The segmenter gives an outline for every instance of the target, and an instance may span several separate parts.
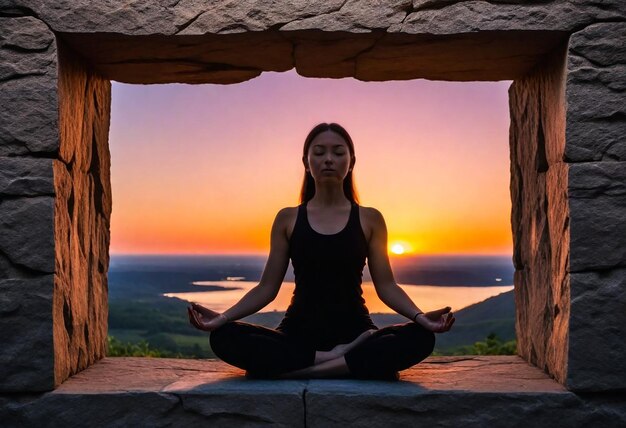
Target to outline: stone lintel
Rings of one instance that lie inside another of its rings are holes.
[[[151,35],[135,36],[105,33],[64,33],[59,35],[72,49],[86,59],[105,78],[127,83],[208,83],[229,84],[238,83],[256,77],[265,71],[282,72],[295,67],[299,74],[308,77],[352,77],[365,81],[404,80],[422,78],[453,81],[508,80],[523,76],[567,38],[565,33],[548,31],[507,31],[471,33],[448,35],[418,34],[393,34],[378,32],[360,34],[314,30],[302,31],[272,31],[217,35],[213,34],[177,36]]]

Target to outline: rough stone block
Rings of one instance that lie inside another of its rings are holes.
[[[0,200],[0,250],[11,262],[39,272],[54,272],[55,261],[54,250],[54,197],[48,196],[31,197]]]
[[[626,38],[626,22],[595,24],[573,34],[570,39],[566,88],[567,110],[567,123],[566,127],[567,143],[565,152],[567,161],[576,162],[610,160],[626,160],[626,154],[626,50],[623,42]]]
[[[208,9],[199,3],[185,2],[172,10],[176,16],[177,34],[195,34],[216,33],[223,34],[266,30],[289,22],[332,13],[341,8],[345,1],[341,0],[333,0],[322,2],[313,2],[301,0],[293,0],[286,2],[276,2],[270,7],[263,3],[251,0],[236,2],[220,2],[216,7]]]
[[[563,77],[564,52],[555,54],[533,73],[513,83],[509,91],[509,102],[511,117],[510,135],[511,151],[511,174],[512,222],[514,248],[516,321],[517,349],[520,356],[549,373],[561,382],[565,380],[567,363],[567,343],[569,304],[569,285],[567,271],[569,252],[569,210],[567,194],[568,166],[562,159],[565,142],[564,130]]]
[[[42,75],[49,73],[54,74],[56,55],[54,44],[54,36],[43,22],[32,17],[24,17],[20,18],[0,18],[0,83],[11,79]]]
[[[12,17],[8,18],[0,17],[0,49],[16,50],[23,53],[32,55],[42,51],[46,51],[51,45],[54,40],[54,36],[44,22],[31,16],[24,17]]]
[[[56,77],[46,75],[8,81],[0,83],[0,112],[0,156],[42,153],[53,153],[57,151],[59,146],[58,129],[58,105]]]
[[[187,427],[200,426],[203,418],[194,414],[186,415],[181,408],[180,400],[175,395],[165,395],[155,391],[150,393],[137,394],[132,392],[112,394],[67,394],[45,395],[38,397],[20,401],[4,397],[0,398],[0,415],[6,427],[36,427],[40,426],[57,427],[75,427],[79,426],[102,427],[160,427],[182,425]]]
[[[304,30],[311,29],[326,31],[338,31],[354,33],[368,33],[375,29],[385,29],[394,24],[399,24],[407,15],[407,9],[411,2],[406,0],[393,0],[384,2],[373,0],[346,0],[336,10],[301,19],[295,19],[279,28],[284,31]]]
[[[52,170],[52,159],[38,158],[0,157],[0,195],[12,195],[17,196],[54,194],[54,188]]]
[[[583,30],[575,32],[570,39],[570,52],[587,59],[591,62],[599,67],[607,67],[613,65],[626,64],[626,47],[623,42],[626,37],[626,22],[604,22],[592,24],[586,27]]]
[[[626,328],[626,268],[602,271],[574,273],[570,274],[571,282],[571,312],[570,323],[567,385],[569,389],[576,391],[601,391],[622,389],[626,388]]]
[[[53,339],[51,326],[52,320],[53,275],[46,275],[27,279],[5,279],[0,281],[0,391],[43,391],[50,390],[53,386]]]
[[[413,2],[414,12],[410,13],[402,23],[391,27],[388,31],[414,33],[447,34],[495,30],[538,30],[569,31],[583,26],[599,19],[618,19],[624,16],[618,5],[598,6],[568,1],[528,2],[516,1],[491,2],[485,1],[468,1],[426,0]]]
[[[22,266],[16,264],[12,262],[9,258],[4,255],[0,253],[0,278],[4,279],[13,278],[17,278],[30,277],[31,275],[30,270]]]
[[[51,3],[44,0],[4,0],[15,6],[26,4],[55,31],[80,33],[105,32],[140,35],[157,34],[173,35],[180,34],[230,33],[252,31],[261,31],[299,19],[329,13],[340,8],[345,0],[334,0],[322,2],[314,2],[303,0],[292,0],[285,2],[276,2],[269,4],[252,0],[232,2],[215,2],[209,5],[192,0],[185,0],[169,2],[137,1],[123,5],[115,2],[103,2],[77,3],[71,0],[62,0]]]
[[[306,427],[365,427],[450,426],[462,426],[509,427],[513,426],[562,427],[597,425],[619,427],[625,420],[624,411],[617,410],[623,402],[595,402],[567,393],[494,393],[480,394],[471,390],[434,393],[423,389],[418,385],[386,385],[382,383],[352,382],[341,385],[319,381],[311,381],[306,391]]]
[[[58,113],[56,91],[57,62],[56,57],[56,45],[53,34],[45,23],[33,17],[0,17],[0,107],[0,156],[45,152],[53,152],[58,148],[57,129],[56,125]]]
[[[218,423],[228,424],[232,426],[254,427],[262,425],[269,425],[281,427],[290,427],[305,426],[302,393],[307,381],[290,380],[281,382],[260,380],[253,382],[248,381],[244,378],[226,379],[216,382],[209,383],[202,375],[193,380],[188,379],[173,383],[164,388],[163,392],[176,394],[180,399],[185,410],[205,417],[207,421],[213,420]],[[233,409],[232,400],[233,395],[237,397],[237,407]]]
[[[570,164],[568,186],[570,213],[570,237],[571,241],[570,260],[570,272],[576,272],[626,266],[626,223],[623,216],[626,211],[626,162],[595,162],[593,163]]]
[[[568,85],[566,93],[567,101],[567,117],[568,123],[573,123],[579,121],[587,122],[600,121],[614,122],[618,123],[626,118],[626,107],[624,102],[626,98],[623,93],[614,91],[598,82],[590,84],[581,82],[576,80],[576,71],[570,71],[568,78]],[[595,138],[602,138],[602,134],[597,134]]]

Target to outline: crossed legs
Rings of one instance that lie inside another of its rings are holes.
[[[349,376],[359,378],[387,378],[397,376],[397,371],[404,370],[421,361],[432,353],[435,340],[434,334],[417,324],[411,322],[389,326],[376,330],[367,330],[350,343],[338,345],[330,351],[317,351],[302,341],[298,341],[279,331],[252,324],[237,321],[226,324],[211,333],[210,340],[212,349],[219,358],[228,363],[246,370],[257,377],[284,378],[321,378],[337,376]]]

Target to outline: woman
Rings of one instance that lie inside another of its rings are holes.
[[[448,332],[455,320],[450,307],[426,313],[420,310],[394,280],[387,253],[387,231],[383,216],[376,209],[359,206],[352,178],[356,158],[352,139],[344,128],[334,123],[323,123],[314,127],[306,138],[303,151],[304,175],[300,206],[279,210],[272,227],[270,254],[259,284],[251,290],[236,304],[221,314],[194,303],[188,309],[190,322],[197,328],[210,332],[211,347],[217,356],[228,363],[246,370],[247,377],[270,378],[308,378],[341,377],[399,379],[398,372],[420,362],[432,352],[435,340],[433,332]],[[275,330],[235,320],[257,312],[275,299],[287,269],[290,258],[293,263],[296,287],[291,302],[281,323]],[[411,321],[378,329],[373,323],[362,297],[361,280],[366,257],[377,294],[383,302]]]

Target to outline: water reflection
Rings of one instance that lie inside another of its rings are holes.
[[[488,298],[513,289],[513,285],[478,287],[462,287],[418,285],[399,285],[416,305],[425,311],[433,310],[446,306],[451,306],[455,312],[462,308],[484,300]],[[225,311],[238,301],[246,293],[259,282],[232,280],[230,281],[198,281],[193,283],[201,290],[202,286],[217,285],[225,288],[224,290],[175,293],[165,293],[164,296],[176,298],[191,302],[196,302],[219,312]],[[363,282],[362,286],[364,299],[371,313],[395,313],[377,297],[373,282]],[[283,311],[287,309],[293,293],[295,285],[293,282],[283,282],[276,299],[260,311]]]

